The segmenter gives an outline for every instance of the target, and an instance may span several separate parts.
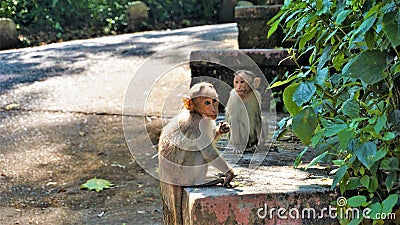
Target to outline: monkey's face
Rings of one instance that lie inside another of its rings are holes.
[[[242,98],[246,97],[251,91],[251,88],[245,79],[238,75],[237,74],[234,78],[234,88],[238,95]]]
[[[200,114],[203,118],[210,118],[214,121],[217,117],[218,113],[218,106],[219,102],[215,99],[207,97],[197,97],[193,99],[192,98],[194,109],[194,110]]]

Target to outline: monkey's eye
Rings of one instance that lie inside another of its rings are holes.
[[[205,105],[210,105],[212,103],[209,101],[205,101]]]
[[[213,99],[213,103],[217,103],[217,100],[215,99]]]

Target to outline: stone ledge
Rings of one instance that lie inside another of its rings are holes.
[[[329,190],[328,184],[330,179],[309,178],[309,174],[303,171],[293,169],[292,167],[262,167],[260,170],[252,171],[251,174],[246,174],[251,171],[244,169],[241,176],[253,181],[253,185],[248,185],[231,189],[220,187],[196,188],[185,188],[183,199],[183,213],[185,220],[185,224],[195,225],[199,224],[325,224],[338,224],[337,220],[330,217],[327,210],[336,206],[329,206],[330,202],[337,200],[337,194]],[[284,209],[283,217],[278,217],[278,209]],[[324,217],[319,218],[321,212],[324,212]],[[290,217],[294,214],[295,218]],[[295,214],[299,212],[298,216]]]
[[[277,30],[268,38],[268,33],[270,26],[266,23],[278,13],[282,6],[283,5],[277,4],[275,5],[263,5],[259,6],[237,7],[235,9],[235,19],[237,23],[238,31],[238,43],[240,49],[255,48],[269,48],[284,47],[288,48],[294,46],[294,40],[288,40],[284,41],[285,35],[282,29],[278,26]]]
[[[288,49],[282,49],[251,49],[229,50],[213,50],[193,51],[191,52],[190,59],[191,62],[199,61],[203,61],[228,62],[228,66],[235,67],[241,66],[236,60],[244,58],[243,53],[250,57],[257,65],[262,66],[297,66],[292,59],[289,59],[290,54],[288,53]]]
[[[271,19],[274,15],[278,13],[282,6],[281,4],[276,4],[274,5],[267,5],[247,6],[236,6],[235,9],[235,19],[258,19],[267,20]]]

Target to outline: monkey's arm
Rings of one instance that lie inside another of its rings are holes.
[[[227,187],[231,187],[230,182],[234,177],[235,176],[234,173],[233,169],[225,160],[222,156],[217,153],[217,150],[214,150],[218,157],[211,161],[211,165],[213,166],[222,172],[225,173],[226,176],[224,180],[223,181],[223,186]]]

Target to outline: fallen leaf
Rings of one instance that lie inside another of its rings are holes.
[[[83,189],[94,190],[97,192],[99,192],[106,188],[109,188],[114,185],[110,182],[106,180],[102,179],[97,179],[96,177],[87,181],[86,183],[82,184],[80,188]]]

